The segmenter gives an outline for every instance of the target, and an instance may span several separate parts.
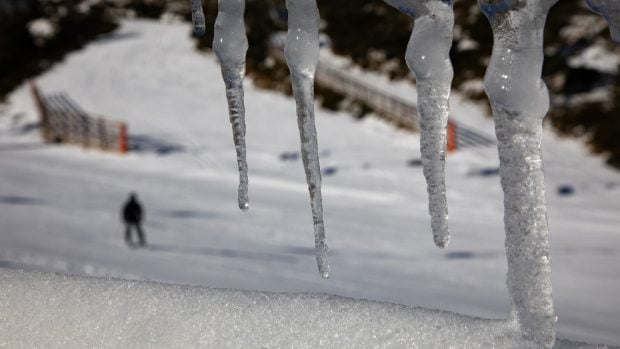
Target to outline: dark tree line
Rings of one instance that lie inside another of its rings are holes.
[[[585,66],[571,66],[570,61],[588,49],[597,46],[620,55],[620,49],[612,44],[607,27],[598,16],[590,12],[580,0],[561,0],[552,10],[547,21],[545,40],[545,61],[543,76],[551,92],[553,107],[547,119],[562,135],[585,137],[595,152],[604,153],[610,164],[620,167],[620,87],[618,75]],[[189,0],[104,0],[93,4],[86,13],[76,9],[81,0],[1,0],[0,5],[0,82],[0,99],[26,78],[36,75],[64,56],[69,51],[77,49],[100,34],[112,31],[116,26],[117,18],[131,12],[139,17],[158,18],[166,12],[172,12],[190,20]],[[338,54],[348,56],[357,64],[367,69],[381,71],[395,79],[410,78],[410,73],[403,58],[412,25],[411,20],[378,0],[318,0],[319,8],[323,22],[322,31],[330,37],[332,50]],[[455,3],[456,25],[454,43],[451,56],[455,71],[453,87],[471,98],[482,101],[486,100],[480,84],[470,84],[483,78],[490,55],[493,41],[489,24],[477,7],[477,0],[460,0]],[[269,40],[273,33],[286,30],[286,13],[283,0],[247,0],[246,21],[250,46],[247,59],[248,71],[257,85],[290,93],[287,66],[268,57]],[[48,18],[55,24],[57,31],[54,37],[44,40],[34,37],[28,29],[28,23],[37,18]],[[344,97],[329,91],[317,89],[317,95],[326,107],[339,108]],[[213,25],[217,12],[217,0],[203,0],[208,27]],[[213,30],[208,30],[205,36],[196,40],[199,49],[210,49]],[[588,21],[594,23],[570,36],[565,33],[578,21]],[[606,91],[608,98],[590,98],[593,91]],[[369,109],[359,105],[358,116],[362,116]]]
[[[77,7],[83,1],[77,0],[48,1],[44,0],[2,0],[0,11],[0,100],[25,79],[37,75],[47,69],[54,63],[59,61],[69,52],[80,48],[95,37],[100,34],[112,31],[117,27],[115,20],[111,17],[103,4],[95,4],[89,7],[87,11],[83,11]],[[33,20],[45,18],[54,29],[53,35],[49,37],[38,37],[29,30],[29,25]]]
[[[564,0],[557,3],[548,16],[545,37],[545,60],[543,75],[552,96],[552,109],[547,119],[561,134],[586,138],[594,151],[604,154],[610,164],[620,168],[620,82],[617,74],[606,73],[593,68],[570,66],[569,61],[594,45],[604,47],[618,55],[620,51],[612,42],[607,28],[602,19],[585,8],[583,2],[578,0]],[[358,64],[370,69],[382,69],[395,78],[406,77],[409,73],[403,58],[412,25],[410,19],[390,8],[381,1],[369,0],[331,0],[319,2],[322,17],[327,23],[326,32],[332,40],[332,48],[336,53],[349,56]],[[454,43],[451,56],[455,71],[453,87],[475,99],[484,99],[484,91],[465,88],[468,82],[477,79],[482,79],[491,53],[493,40],[489,24],[478,8],[477,0],[460,0],[455,3],[456,26]],[[595,24],[571,37],[562,33],[572,22],[591,20]],[[609,98],[598,100],[586,97],[597,89],[607,91]],[[398,64],[385,64],[388,60]],[[375,55],[378,50],[382,55]]]

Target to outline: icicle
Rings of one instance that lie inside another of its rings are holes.
[[[206,24],[205,17],[203,11],[202,4],[202,0],[191,0],[192,11],[191,9],[192,15],[192,21],[195,35],[200,36],[204,35],[206,31]]]
[[[552,298],[551,277],[551,267],[549,253],[549,236],[546,213],[543,164],[541,148],[543,119],[549,107],[549,94],[541,78],[543,58],[543,35],[546,16],[550,8],[558,0],[479,0],[480,7],[490,21],[494,34],[494,43],[491,61],[485,76],[485,89],[492,106],[496,128],[500,161],[500,174],[504,195],[506,241],[505,242],[508,266],[507,284],[513,307],[513,312],[517,317],[524,337],[534,341],[541,347],[552,347],[555,341],[555,316]]]
[[[587,0],[588,4],[593,11],[599,14],[604,17],[609,24],[612,38],[615,42],[620,44],[620,1],[616,0]]]
[[[437,246],[442,248],[448,245],[450,238],[448,227],[448,214],[445,181],[445,168],[447,128],[449,113],[449,101],[450,89],[453,76],[453,69],[450,61],[449,54],[453,38],[454,16],[452,8],[453,0],[385,0],[387,3],[414,18],[415,22],[414,28],[407,48],[406,57],[407,64],[416,75],[418,95],[418,107],[420,116],[421,138],[421,147],[423,171],[426,178],[429,197],[429,209],[434,241]]]
[[[248,181],[245,138],[246,131],[243,80],[245,73],[245,59],[248,46],[244,21],[245,0],[219,0],[218,5],[218,15],[215,23],[213,48],[220,62],[223,78],[225,83],[229,109],[229,115],[233,130],[233,137],[236,150],[239,173],[238,203],[241,210],[245,211],[249,210],[248,187]]]
[[[314,112],[314,76],[318,62],[319,44],[319,13],[315,0],[287,0],[286,5],[289,12],[288,21],[289,25],[285,49],[285,55],[291,74],[294,94],[297,105],[298,124],[301,140],[301,151],[310,195],[314,226],[316,257],[320,274],[325,278],[329,278],[329,267],[327,257],[328,248],[325,242],[321,189],[321,180]]]

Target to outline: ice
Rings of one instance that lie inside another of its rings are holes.
[[[229,115],[233,130],[233,138],[236,150],[239,175],[238,202],[240,210],[249,211],[248,185],[248,169],[246,157],[246,150],[245,135],[246,131],[243,80],[245,73],[245,60],[248,44],[244,20],[245,0],[219,0],[218,5],[218,15],[215,23],[213,48],[220,62],[222,74],[225,83],[228,102]]]
[[[406,57],[407,64],[416,75],[421,134],[420,136],[423,171],[426,178],[429,198],[429,210],[434,241],[437,246],[442,248],[448,245],[450,238],[448,226],[448,215],[445,180],[445,163],[450,89],[453,76],[453,69],[450,61],[449,54],[453,38],[454,16],[452,8],[453,1],[433,0],[385,0],[388,4],[413,17],[416,22],[407,48]]]
[[[505,243],[508,265],[507,284],[514,314],[520,325],[525,337],[535,341],[542,347],[551,347],[555,340],[555,318],[551,286],[551,264],[549,254],[549,235],[546,210],[543,164],[541,148],[542,134],[542,122],[549,107],[549,94],[541,78],[543,58],[543,35],[546,16],[550,8],[558,0],[523,0],[513,1],[479,0],[480,7],[490,21],[494,34],[494,43],[491,61],[485,76],[485,89],[492,106],[499,149],[501,185],[504,191],[504,220],[506,235]]]
[[[195,35],[200,36],[204,35],[206,31],[206,23],[204,14],[202,6],[202,0],[191,0],[192,12],[192,19],[193,27]]]
[[[604,17],[609,24],[612,38],[616,43],[620,43],[620,1],[616,0],[587,0],[588,4],[593,11],[599,14]]]
[[[294,95],[297,106],[298,125],[300,133],[302,158],[311,199],[311,204],[314,228],[316,257],[320,275],[325,278],[329,278],[329,266],[327,256],[328,248],[325,241],[321,188],[321,178],[314,110],[314,78],[319,56],[319,15],[316,0],[287,0],[286,4],[288,11],[288,30],[285,48],[285,57],[290,70]]]
[[[341,348],[531,348],[536,346],[520,337],[514,323],[503,320],[487,320],[469,317],[448,312],[318,294],[276,293],[204,288],[110,279],[102,279],[0,269],[0,346],[11,348],[32,348],[97,347],[126,348],[139,347],[162,348],[206,347],[215,348],[314,348],[318,347]],[[555,348],[595,348],[595,346],[561,340],[556,344]]]

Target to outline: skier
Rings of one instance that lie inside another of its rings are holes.
[[[129,199],[124,206],[122,212],[122,217],[126,227],[125,234],[125,240],[128,246],[133,247],[135,246],[132,240],[132,236],[131,231],[133,227],[136,230],[138,238],[138,244],[142,247],[146,245],[144,234],[142,229],[141,224],[143,217],[141,204],[137,201],[137,196],[135,193],[131,193]]]

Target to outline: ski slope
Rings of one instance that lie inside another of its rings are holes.
[[[126,20],[119,31],[88,46],[37,79],[43,92],[67,91],[85,110],[128,122],[135,151],[123,156],[70,147],[42,144],[35,127],[36,113],[26,85],[15,91],[0,109],[0,266],[211,287],[284,292],[317,292],[438,309],[487,318],[507,318],[510,309],[505,282],[506,264],[504,251],[503,198],[495,170],[499,164],[495,148],[473,148],[451,154],[446,165],[451,237],[450,247],[442,251],[433,245],[424,179],[420,166],[409,166],[410,159],[419,159],[419,139],[372,118],[356,121],[346,115],[317,109],[317,126],[323,171],[325,223],[332,270],[330,280],[322,280],[316,269],[311,211],[299,151],[294,101],[289,97],[256,88],[246,81],[247,141],[251,210],[246,214],[237,209],[237,171],[223,83],[214,56],[195,52],[188,25]],[[559,139],[547,131],[544,147],[554,288],[559,337],[620,346],[620,227],[620,173],[606,167],[577,142]],[[146,208],[146,231],[149,248],[134,250],[124,246],[119,210],[130,191],[136,191]],[[454,97],[451,110],[458,122],[492,136],[494,127],[481,108]],[[568,197],[557,194],[557,187],[570,183],[576,192]]]

